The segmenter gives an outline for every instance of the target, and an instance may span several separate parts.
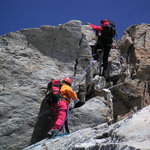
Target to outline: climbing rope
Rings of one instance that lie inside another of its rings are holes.
[[[66,121],[69,120],[69,119],[71,112],[76,104],[81,100],[77,100],[79,101],[75,101],[75,102],[71,109],[70,108],[70,113],[69,110],[69,106],[67,110],[68,111],[67,116],[65,120],[62,125],[58,128],[58,131],[62,128]],[[53,139],[57,136],[58,132],[57,131],[52,135],[51,139]],[[62,133],[58,135],[60,135],[64,136],[64,133],[62,134]]]
[[[76,79],[73,86],[73,90],[77,89],[75,88],[80,84],[80,82],[77,86],[76,83],[81,77],[89,68],[92,64],[92,61],[93,57],[92,59],[91,57],[90,62],[88,65],[82,72]],[[91,55],[93,56],[97,55],[95,54]]]
[[[64,133],[62,134],[63,133],[59,134],[58,133],[58,132],[63,126],[67,120],[68,120],[68,121],[71,125],[76,132],[77,130],[80,134],[85,135],[82,133],[77,129],[75,127],[70,120],[70,115],[74,107],[79,101],[80,100],[76,101],[75,102],[74,104],[71,108],[69,112],[69,106],[67,111],[70,113],[67,113],[67,116],[65,120],[61,126],[59,127],[58,131],[55,132],[50,139],[53,139],[57,136],[61,137],[67,134]],[[92,61],[93,57],[92,59],[91,57],[90,62],[88,65],[76,79],[73,86],[73,90],[75,90],[78,85],[76,85],[76,83],[81,77],[89,68],[92,64]],[[92,57],[96,55],[97,54],[93,54]]]
[[[64,133],[62,134],[58,134],[57,130],[52,136],[50,139],[49,137],[44,140],[45,141],[41,143],[37,143],[30,147],[28,148],[31,149],[32,149],[40,145],[45,146],[45,143],[50,140],[54,139],[58,137],[62,137],[69,134]],[[81,135],[85,135],[82,133],[77,129],[75,127],[70,120],[70,115],[74,107],[80,100],[76,101],[70,110],[69,112],[69,106],[68,109],[69,113],[67,113],[67,116],[65,120],[61,126],[59,127],[58,131],[61,129],[65,122],[65,121],[69,120],[68,121],[76,132],[77,130]],[[89,68],[92,64],[92,61],[93,57],[92,59],[91,57],[90,62],[88,65],[76,79],[73,86],[73,90],[75,90],[78,85],[76,85],[76,83],[81,77]],[[91,55],[93,56],[97,55],[95,54]]]
[[[92,61],[93,57],[92,59],[91,57],[90,62],[88,65],[76,79],[73,86],[73,90],[77,89],[75,88],[80,84],[80,82],[77,86],[76,83],[81,77],[89,68],[92,64]],[[68,113],[68,117],[67,116],[68,121],[71,125],[74,130],[79,132],[79,133],[83,135],[83,133],[82,133],[77,129],[75,127],[70,120],[70,118],[69,117],[71,116],[69,116],[70,115],[72,110],[73,110],[74,107],[77,102],[75,103],[74,104],[74,105],[72,109],[71,109],[69,114]],[[93,54],[92,57],[96,55],[97,54]]]
[[[68,114],[67,112],[67,116],[65,120],[61,126],[60,126],[58,131],[61,129],[64,124],[67,119],[71,125],[74,129],[76,131],[77,131],[81,134],[84,135],[80,132],[79,132],[80,131],[76,129],[71,122],[69,118],[70,118],[70,116],[71,112],[76,104],[77,103],[79,102],[79,100],[75,102],[73,106],[70,110],[70,112],[69,111],[69,106],[67,111],[69,112]],[[89,68],[92,64],[92,61],[93,57],[92,59],[91,57],[90,62],[88,65],[76,79],[73,86],[73,90],[75,90],[77,86],[76,83],[81,77]],[[58,132],[54,133],[54,135],[50,138],[52,139],[56,136]],[[93,55],[91,56],[93,56],[97,55],[95,54]]]
[[[81,134],[83,135],[83,133],[82,133],[77,129],[75,127],[71,122],[70,119],[70,115],[74,107],[79,101],[80,100],[76,101],[70,110],[69,112],[69,106],[67,111],[70,113],[67,113],[67,116],[65,120],[61,126],[59,127],[58,131],[61,129],[67,119],[68,121],[71,125],[75,131],[77,131]],[[93,54],[91,60],[90,58],[90,63],[88,65],[76,79],[73,86],[73,90],[75,90],[78,85],[76,85],[76,83],[81,77],[89,68],[92,64],[93,55],[94,56],[97,54]],[[54,135],[50,138],[52,139],[56,137],[57,133],[58,132],[54,133]],[[64,135],[63,133],[62,136]]]

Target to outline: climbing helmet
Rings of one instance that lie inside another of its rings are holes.
[[[65,82],[69,83],[71,86],[72,82],[72,79],[68,78],[64,78],[62,82],[64,81]]]

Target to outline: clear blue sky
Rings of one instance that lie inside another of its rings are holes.
[[[34,28],[39,27],[43,25],[48,25],[57,26],[58,24],[62,24],[67,22],[71,20],[81,20],[83,25],[87,22],[97,25],[99,25],[100,20],[105,19],[109,19],[115,22],[118,33],[118,39],[121,37],[126,28],[132,25],[137,24],[146,23],[150,24],[150,0],[0,0],[0,36],[6,34],[10,32],[15,31],[26,28]]]

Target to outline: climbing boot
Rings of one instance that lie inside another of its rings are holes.
[[[99,56],[97,53],[93,56],[94,60],[96,60],[100,57]]]
[[[97,49],[97,53],[101,53],[103,50],[104,49]]]

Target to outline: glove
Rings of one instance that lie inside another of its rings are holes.
[[[70,110],[74,109],[74,105],[69,105],[69,110]]]
[[[81,100],[78,99],[73,100],[71,101],[69,106],[69,110],[72,110],[74,108],[75,104],[79,102]]]
[[[84,24],[88,25],[92,24],[87,22]]]
[[[71,100],[69,107],[69,111],[70,110],[74,108],[74,100]]]
[[[55,137],[59,132],[59,129],[51,129],[47,134],[47,136],[51,138],[51,137]]]

